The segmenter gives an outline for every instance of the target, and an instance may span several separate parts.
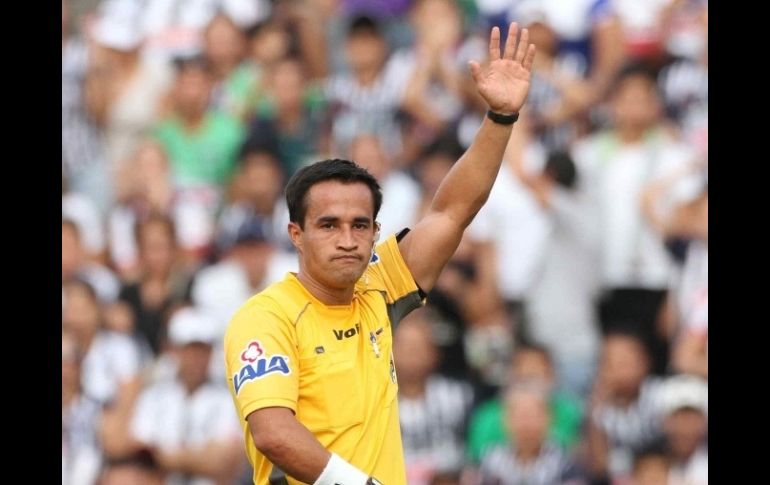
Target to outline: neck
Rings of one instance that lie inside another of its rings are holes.
[[[646,128],[634,126],[627,126],[623,127],[618,127],[616,132],[621,142],[629,144],[638,142],[642,140],[647,130]]]
[[[190,395],[194,394],[197,390],[199,388],[203,385],[203,382],[186,382],[182,381],[182,384],[187,394]]]
[[[357,83],[362,86],[368,86],[373,84],[377,79],[380,70],[374,69],[364,69],[366,70],[361,70],[356,73],[355,76]]]
[[[515,454],[518,460],[524,462],[530,462],[536,460],[540,453],[542,446],[539,444],[533,444],[529,445],[521,443],[519,443],[516,448]]]
[[[317,299],[326,305],[349,305],[352,301],[354,290],[354,284],[347,288],[339,289],[330,288],[317,281],[305,271],[301,270],[297,274],[297,278],[304,287],[309,292]]]
[[[181,120],[184,127],[186,131],[194,131],[198,129],[201,125],[205,117],[205,112],[200,113],[190,114],[181,116]]]

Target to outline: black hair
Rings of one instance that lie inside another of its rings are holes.
[[[553,367],[553,362],[551,354],[548,348],[542,344],[531,341],[527,341],[516,347],[513,357],[514,361],[519,353],[527,351],[534,352],[539,354],[548,362],[549,366]]]
[[[287,204],[289,211],[290,221],[298,224],[303,228],[307,209],[306,204],[306,196],[311,187],[318,183],[329,180],[336,180],[346,184],[359,182],[367,185],[372,193],[373,205],[373,220],[377,218],[382,202],[382,193],[379,183],[368,171],[349,160],[337,159],[327,159],[302,168],[293,175],[286,186],[285,193]]]
[[[620,87],[628,80],[634,78],[641,78],[645,80],[650,84],[650,88],[660,97],[660,93],[658,87],[656,73],[647,65],[638,61],[632,61],[625,64],[617,71],[608,91],[608,98],[616,95]]]
[[[366,15],[361,15],[354,18],[349,24],[347,32],[347,37],[350,38],[361,35],[370,36],[381,37],[381,33],[380,26],[374,18]]]
[[[179,75],[188,70],[195,69],[200,70],[208,74],[211,74],[211,65],[204,55],[197,53],[199,54],[183,55],[173,58],[172,62],[178,76]]]
[[[549,176],[559,185],[565,188],[569,189],[574,187],[577,180],[577,173],[574,161],[570,155],[564,151],[554,151],[549,154],[544,169],[545,173]]]

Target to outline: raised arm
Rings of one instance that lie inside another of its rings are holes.
[[[441,184],[427,213],[399,243],[400,250],[417,284],[426,292],[432,289],[441,271],[458,246],[465,229],[486,201],[499,171],[513,125],[497,123],[486,117],[472,144],[451,170]],[[528,42],[528,30],[523,28],[518,46],[516,42],[518,27],[512,22],[502,55],[500,49],[500,30],[496,26],[492,29],[489,48],[490,62],[484,69],[475,61],[470,62],[470,70],[479,93],[487,103],[492,112],[503,115],[517,114],[523,105],[529,90],[531,68],[536,48]]]

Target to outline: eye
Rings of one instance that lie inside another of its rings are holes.
[[[353,229],[364,230],[368,228],[368,224],[364,223],[357,223],[353,225]]]
[[[323,223],[320,227],[323,229],[331,229],[333,228],[333,224],[331,223]]]

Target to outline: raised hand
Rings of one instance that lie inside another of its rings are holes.
[[[489,65],[482,69],[478,62],[474,61],[469,62],[471,72],[480,95],[484,98],[492,111],[503,114],[510,114],[517,113],[524,104],[529,90],[531,69],[535,54],[535,44],[529,44],[529,34],[526,28],[522,30],[520,40],[517,47],[516,42],[518,27],[514,21],[510,27],[502,56],[500,49],[500,31],[499,27],[493,27],[490,38],[490,45],[489,49],[490,61]]]

